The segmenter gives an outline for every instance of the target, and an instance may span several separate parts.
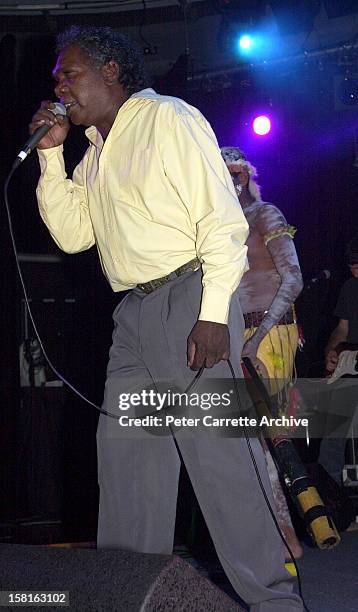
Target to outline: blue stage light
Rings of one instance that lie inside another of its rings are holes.
[[[254,41],[252,37],[246,34],[244,35],[242,35],[239,39],[239,46],[241,50],[246,51],[250,50],[253,47]]]

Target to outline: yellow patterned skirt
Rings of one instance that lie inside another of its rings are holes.
[[[292,324],[278,325],[274,326],[261,342],[258,348],[257,356],[264,364],[268,373],[269,381],[269,391],[271,395],[279,393],[292,381],[294,370],[294,361],[298,343],[298,335],[297,324],[293,323]],[[245,330],[244,338],[245,342],[254,334],[257,328],[253,327]]]

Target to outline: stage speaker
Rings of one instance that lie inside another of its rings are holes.
[[[244,612],[242,607],[195,570],[190,564],[175,556],[136,553],[120,550],[66,549],[49,548],[34,546],[0,544],[0,588],[4,591],[44,591],[69,592],[69,609],[78,612],[165,612],[169,611],[222,612]],[[37,610],[38,608],[27,606],[27,610]],[[53,606],[45,610],[59,610]]]

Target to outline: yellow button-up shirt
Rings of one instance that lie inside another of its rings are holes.
[[[176,98],[158,95],[151,89],[145,89],[131,96],[121,107],[105,142],[95,127],[86,129],[89,146],[82,160],[74,171],[72,181],[66,177],[62,146],[38,151],[41,171],[37,192],[40,213],[57,245],[69,254],[82,251],[96,244],[104,272],[114,291],[121,291],[163,276],[196,257],[202,262],[203,289],[200,319],[226,323],[231,297],[247,267],[245,242],[248,232],[248,226],[237,199],[228,170],[221,157],[216,138],[209,124],[198,110]]]

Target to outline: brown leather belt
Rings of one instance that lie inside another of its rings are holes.
[[[179,277],[185,273],[190,271],[194,272],[194,271],[198,270],[201,264],[198,258],[196,258],[179,267],[175,270],[167,275],[142,284],[138,284],[137,287],[145,293],[148,294],[161,287],[167,283],[168,281],[173,279],[173,275]]]
[[[266,310],[265,312],[256,312],[246,313],[242,316],[244,316],[245,325],[245,329],[249,329],[253,327],[258,327],[262,321],[266,314]],[[291,307],[289,311],[287,311],[276,325],[284,325],[296,323],[296,319],[293,307]]]

